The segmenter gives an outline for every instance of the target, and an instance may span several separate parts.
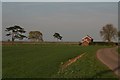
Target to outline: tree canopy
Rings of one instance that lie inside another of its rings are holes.
[[[29,39],[33,41],[43,41],[43,34],[39,31],[30,31],[29,34]]]
[[[108,24],[104,26],[103,25],[102,31],[101,29],[100,34],[103,39],[104,40],[110,42],[111,42],[111,40],[116,38],[117,34],[117,29],[112,25],[114,24]]]
[[[16,39],[22,40],[24,38],[28,38],[24,35],[22,34],[26,32],[23,27],[22,29],[20,26],[16,25],[11,27],[6,28],[5,32],[6,31],[10,33],[6,34],[6,36],[11,36],[12,37],[12,41],[14,41]]]
[[[62,36],[58,33],[54,33],[53,37],[58,39],[61,40],[62,40]]]

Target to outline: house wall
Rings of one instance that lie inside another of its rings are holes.
[[[82,44],[82,46],[88,46],[90,44],[88,42],[84,41]]]

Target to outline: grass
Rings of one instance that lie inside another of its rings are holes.
[[[92,46],[84,47],[76,45],[55,44],[25,44],[27,45],[23,44],[19,45],[15,44],[17,45],[6,45],[2,47],[3,53],[2,58],[3,56],[3,65],[2,63],[3,69],[3,73],[2,77],[5,78],[94,78],[92,77],[97,78],[106,78],[104,77],[111,78],[116,78],[116,76],[111,72],[107,72],[109,69],[98,60],[96,58],[96,51],[101,48],[107,47],[109,46]],[[71,58],[73,58],[85,52],[86,53],[84,56],[75,63],[74,63],[70,66],[63,72],[62,73],[58,73],[60,66],[61,62],[65,62]],[[104,72],[106,71],[107,73]],[[105,73],[102,73],[103,72]]]
[[[0,80],[2,77],[2,45],[0,43]]]
[[[74,63],[61,73],[59,73],[56,75],[55,76],[63,78],[116,78],[116,77],[111,70],[107,69],[109,68],[107,67],[99,61],[96,57],[96,52],[99,47],[100,49],[100,46],[95,46],[97,47],[93,46],[88,46],[90,47],[86,47],[86,55],[82,57],[75,63]],[[103,48],[102,46],[101,48]]]

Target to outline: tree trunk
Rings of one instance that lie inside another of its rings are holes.
[[[12,42],[14,42],[14,38],[12,36]]]
[[[12,36],[12,46],[14,43],[14,38]]]
[[[13,30],[12,32],[12,42],[14,42],[14,39],[15,41]]]
[[[111,41],[111,39],[108,39],[109,44]]]
[[[13,34],[12,35],[12,46],[14,43],[14,39],[15,41]]]

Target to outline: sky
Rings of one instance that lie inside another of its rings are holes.
[[[47,3],[41,2],[3,2],[2,5],[2,39],[6,41],[7,39],[8,41],[8,37],[5,36],[6,32],[5,33],[5,28],[11,26],[15,25],[15,24],[25,28],[24,29],[27,31],[26,34],[28,36],[29,31],[39,31],[43,33],[43,39],[46,41],[55,41],[54,37],[53,39],[53,34],[56,32],[60,33],[63,37],[63,41],[81,41],[81,40],[84,36],[89,35],[95,40],[93,41],[102,41],[102,40],[99,33],[103,26],[104,26],[109,23],[113,24],[117,29],[118,27],[118,3],[116,2],[84,2],[86,3],[80,2],[73,2],[75,3],[69,2],[61,2],[63,3],[57,2],[59,3],[51,2],[52,3],[46,2]]]
[[[2,41],[2,6],[0,1],[0,41]]]
[[[120,0],[0,0],[3,2],[118,2]]]

